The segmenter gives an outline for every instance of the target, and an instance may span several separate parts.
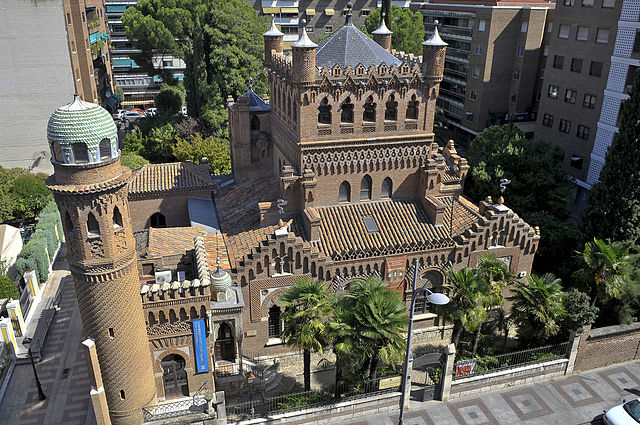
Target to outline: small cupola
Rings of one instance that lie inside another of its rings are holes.
[[[374,41],[377,43],[387,51],[391,51],[391,42],[392,32],[387,27],[385,21],[385,14],[383,11],[381,14],[381,21],[379,26],[376,30],[372,32]]]
[[[217,267],[216,271],[211,274],[211,284],[212,292],[214,293],[215,301],[220,302],[228,301],[231,295],[232,287],[232,280],[230,275],[220,267],[220,257],[217,260]]]

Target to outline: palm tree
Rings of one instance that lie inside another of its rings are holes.
[[[501,306],[494,310],[493,311],[493,317],[489,320],[490,324],[500,331],[502,332],[503,340],[503,345],[502,349],[503,353],[506,353],[507,349],[509,331],[512,323],[512,318],[507,313],[505,309]]]
[[[559,329],[558,324],[565,314],[563,303],[563,293],[560,280],[552,274],[548,273],[541,277],[534,275],[528,276],[525,282],[521,282],[514,287],[515,294],[512,298],[514,302],[511,315],[514,322],[518,327],[518,334],[520,338],[528,343],[540,343],[557,333]]]
[[[348,306],[350,310],[350,325],[357,337],[353,348],[361,353],[366,359],[364,367],[368,366],[370,379],[375,379],[380,360],[390,365],[403,360],[406,343],[404,336],[408,322],[407,308],[397,292],[388,289],[381,279],[372,275],[365,279],[359,279],[352,281],[350,285],[351,301]]]
[[[598,300],[602,302],[614,298],[619,299],[624,291],[625,286],[629,283],[629,274],[631,267],[631,257],[629,256],[628,249],[624,248],[620,243],[615,242],[608,244],[602,240],[594,238],[593,242],[586,243],[582,255],[583,263],[583,268],[577,272],[577,276],[586,286],[591,299],[592,307]]]
[[[285,343],[303,350],[304,372],[304,391],[310,391],[311,371],[311,350],[322,354],[327,341],[327,322],[331,312],[331,304],[328,290],[324,282],[301,279],[279,297],[284,306],[284,311],[282,315],[284,326],[282,334]]]
[[[332,299],[333,316],[328,323],[328,329],[329,339],[333,345],[333,350],[336,356],[335,369],[335,398],[340,399],[340,385],[344,374],[344,370],[348,368],[350,362],[354,356],[354,352],[353,348],[356,344],[358,337],[354,329],[351,325],[351,312],[352,296],[348,294],[334,293]]]
[[[492,254],[487,254],[478,259],[477,271],[483,279],[484,283],[482,302],[485,310],[501,306],[504,302],[502,291],[509,283],[511,277],[509,269],[505,263],[497,258]],[[482,328],[482,324],[476,329],[473,343],[472,356],[475,357]]]
[[[478,271],[472,268],[465,268],[457,272],[452,269],[447,272],[447,282],[444,286],[449,290],[450,303],[443,307],[444,315],[454,322],[454,328],[453,343],[457,346],[463,329],[472,332],[477,330],[486,319],[487,315],[484,305],[486,304],[484,291],[485,287],[483,278]]]

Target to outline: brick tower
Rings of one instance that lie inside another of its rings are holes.
[[[57,109],[50,118],[48,125],[48,136],[55,173],[47,180],[48,187],[52,190],[63,220],[68,252],[67,257],[74,280],[84,331],[95,343],[111,422],[115,425],[142,424],[142,407],[157,401],[152,364],[142,307],[134,237],[131,228],[127,194],[131,171],[121,165],[115,124],[107,111],[98,105],[81,101],[77,95],[73,102]]]

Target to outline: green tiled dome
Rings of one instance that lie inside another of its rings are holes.
[[[113,119],[107,110],[96,104],[80,100],[79,96],[75,95],[73,102],[64,106],[59,107],[51,116],[48,123],[47,131],[47,135],[49,143],[57,142],[61,145],[70,145],[76,143],[85,143],[90,150],[97,148],[100,141],[106,138],[113,142],[117,140],[117,129]]]
[[[225,292],[230,289],[231,289],[232,285],[232,280],[230,275],[219,267],[211,276],[211,284],[215,291],[216,292]]]

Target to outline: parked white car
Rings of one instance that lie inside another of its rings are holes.
[[[123,115],[122,119],[126,121],[133,122],[145,116],[141,113],[136,111],[128,111],[123,114]]]
[[[126,112],[128,111],[124,109],[118,109],[113,115],[114,119],[117,120],[121,120]]]
[[[603,416],[603,422],[607,425],[638,425],[640,422],[640,399],[635,399],[609,409]]]

